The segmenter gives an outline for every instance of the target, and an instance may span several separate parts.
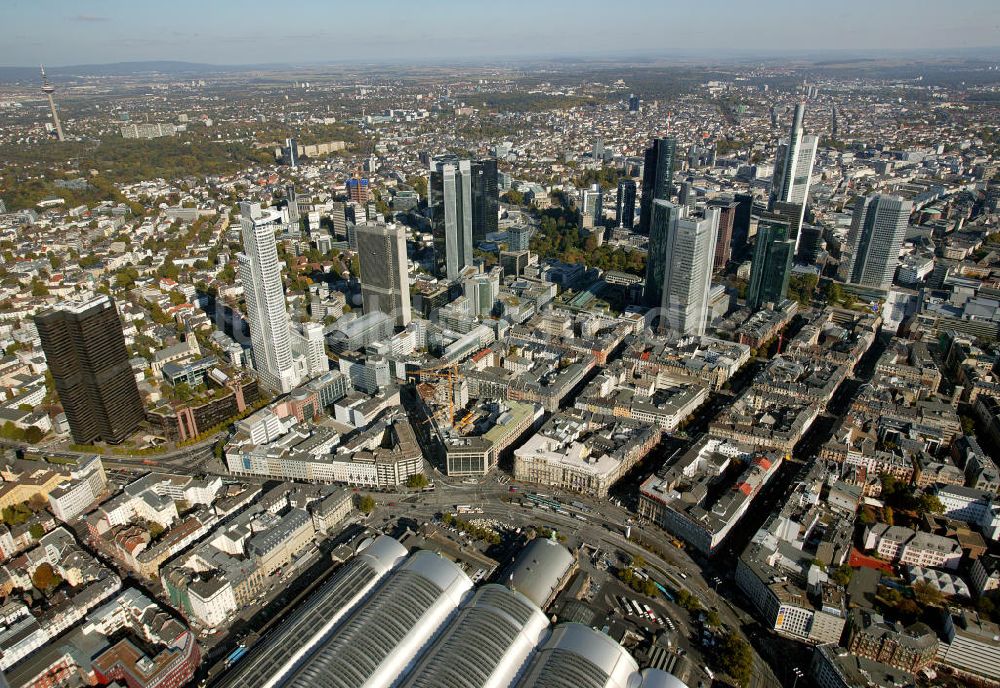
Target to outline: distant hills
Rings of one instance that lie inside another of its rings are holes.
[[[211,74],[241,72],[259,68],[252,65],[219,65],[180,61],[162,61],[142,61],[46,67],[47,74],[64,80],[76,77],[131,76],[154,74],[173,76],[193,76]],[[0,67],[0,81],[11,82],[39,81],[39,67]]]

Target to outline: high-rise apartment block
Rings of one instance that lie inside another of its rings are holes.
[[[406,327],[411,321],[411,312],[407,260],[405,227],[393,224],[369,223],[357,225],[355,230],[360,264],[362,296],[365,313],[380,311],[392,316],[397,327]]]
[[[640,231],[646,234],[650,234],[654,199],[660,199],[669,201],[673,190],[673,168],[676,149],[676,140],[672,138],[661,138],[654,140],[651,146],[645,151],[642,184],[642,194],[640,208]]]
[[[275,237],[275,232],[282,228],[281,213],[272,209],[262,210],[259,203],[240,203],[243,250],[237,257],[247,310],[255,368],[262,386],[274,392],[287,393],[301,381],[294,364],[289,331],[290,322],[287,310]]]
[[[878,194],[855,200],[855,207],[844,253],[841,262],[839,277],[846,282],[884,289],[890,287],[899,261],[899,253],[913,207],[913,202],[894,195]]]
[[[69,302],[37,315],[35,322],[48,365],[68,421],[74,442],[84,444],[100,441],[115,444],[120,443],[136,430],[145,418],[144,408],[129,360],[121,323],[113,300],[105,294],[83,302]]]

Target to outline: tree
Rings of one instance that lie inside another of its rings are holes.
[[[39,590],[46,594],[58,586],[62,581],[62,579],[49,563],[46,562],[39,565],[35,570],[32,576],[32,584]]]
[[[894,513],[892,507],[887,506],[883,511],[883,519],[885,523],[891,526],[894,525]]]
[[[751,648],[745,640],[733,633],[728,633],[717,647],[715,654],[715,659],[717,667],[736,680],[740,685],[745,686],[749,683],[753,669],[753,656]]]
[[[420,473],[409,476],[406,482],[407,487],[413,489],[422,489],[428,486],[429,481],[423,473]]]
[[[373,511],[376,505],[374,498],[369,495],[361,495],[358,500],[358,508],[363,514],[368,515]]]
[[[926,581],[919,581],[912,586],[914,597],[919,605],[923,607],[935,607],[940,606],[943,600],[943,595],[941,591]]]
[[[930,512],[939,514],[944,512],[944,507],[940,500],[936,495],[932,495],[927,493],[922,493],[917,500],[917,512],[924,513]]]
[[[849,564],[845,564],[838,567],[832,572],[831,577],[834,582],[842,586],[848,585],[853,575],[853,569]]]
[[[706,618],[706,624],[710,627],[714,628],[718,628],[721,624],[721,618],[717,611],[711,610],[708,614]]]
[[[39,523],[33,523],[29,529],[29,533],[35,541],[39,540],[45,535],[45,530],[43,526]]]

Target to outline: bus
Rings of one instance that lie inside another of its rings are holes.
[[[461,504],[463,505],[456,505],[456,510],[458,514],[464,514],[473,513],[473,508],[471,505],[467,505]]]
[[[641,618],[645,616],[642,609],[638,602],[634,600],[630,600],[630,604],[635,614]]]

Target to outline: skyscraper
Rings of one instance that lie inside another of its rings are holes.
[[[801,226],[803,212],[807,201],[814,160],[819,139],[812,135],[805,135],[803,129],[804,103],[800,102],[796,106],[789,138],[779,141],[772,182],[771,197],[772,207],[775,202],[787,202],[799,204],[801,208],[797,226]],[[797,234],[794,238],[797,246],[798,240]]]
[[[467,160],[459,160],[453,156],[434,161],[430,175],[429,198],[437,274],[451,280],[458,279],[463,269],[473,265],[472,193],[472,178],[471,163]]]
[[[508,229],[508,250],[513,251],[524,251],[530,249],[530,241],[533,231],[531,227],[526,225],[517,225]]]
[[[297,199],[297,195],[292,184],[288,184],[285,188],[287,203],[288,222],[297,229],[300,223],[300,219]]]
[[[630,179],[620,179],[618,183],[616,210],[616,222],[617,226],[633,230],[635,218],[636,186],[635,181]]]
[[[739,205],[736,201],[718,201],[710,204],[720,210],[720,217],[713,264],[713,271],[723,270],[731,257],[731,246],[734,223]]]
[[[369,179],[362,177],[354,177],[347,180],[346,185],[347,193],[350,201],[364,206],[369,200]]]
[[[741,249],[749,242],[749,232],[753,213],[754,201],[754,196],[750,193],[739,193],[734,195],[734,200],[737,205],[734,218],[732,238],[730,243],[731,251]]]
[[[656,198],[669,201],[672,194],[672,180],[676,143],[675,138],[661,138],[654,140],[652,144],[645,152],[642,185],[642,195],[640,209],[640,232],[650,235],[651,227],[653,203]]]
[[[692,197],[692,191],[690,183],[685,181],[679,185],[678,198],[677,204],[685,206],[689,208],[694,208],[694,203]]]
[[[628,101],[628,107],[630,113],[638,113],[640,109],[640,98],[634,94],[630,94]]]
[[[298,146],[296,138],[289,138],[285,140],[284,152],[284,163],[294,169],[298,167]]]
[[[74,443],[88,444],[98,440],[114,444],[122,442],[140,426],[146,416],[132,370],[120,320],[113,300],[105,294],[87,301],[67,303],[37,315],[34,320],[54,383],[67,417]]]
[[[747,293],[747,306],[755,310],[767,303],[778,303],[786,298],[790,278],[793,257],[795,250],[794,241],[789,238],[789,224],[779,219],[761,219],[759,223],[751,268],[750,282]]]
[[[365,313],[380,311],[392,316],[397,327],[406,327],[411,321],[410,297],[408,276],[405,226],[369,222],[356,226],[356,233],[360,265],[363,306]]]
[[[262,386],[274,392],[287,393],[301,381],[294,365],[289,332],[290,322],[286,306],[280,266],[274,233],[281,228],[281,213],[272,209],[262,210],[259,203],[242,202],[241,207],[242,238],[244,250],[237,257],[247,310],[255,368]]]
[[[472,232],[473,244],[484,241],[487,235],[498,231],[499,207],[498,174],[496,158],[486,158],[471,163],[470,168],[472,175],[471,189],[472,197]]]
[[[599,137],[594,139],[592,149],[592,156],[593,160],[603,162],[605,149],[604,148],[603,139]]]
[[[890,288],[899,259],[899,251],[903,241],[913,205],[911,201],[893,195],[877,194],[863,198],[856,198],[854,211],[845,249],[841,262],[839,276],[845,282],[880,288]]]
[[[662,301],[664,274],[666,269],[668,241],[670,237],[674,232],[678,216],[685,210],[665,200],[658,199],[652,205],[646,268],[646,275],[643,300],[646,305],[652,308],[659,307]]]
[[[662,264],[660,330],[679,335],[704,334],[709,310],[708,305],[715,245],[719,219],[718,208],[707,208],[704,218],[685,217],[683,207],[677,214],[678,207],[658,199],[654,203],[654,228],[661,221],[666,239],[658,244],[663,250]]]
[[[590,188],[581,190],[579,206],[580,213],[581,227],[586,228],[600,227],[603,223],[603,193],[599,184],[593,184]]]

